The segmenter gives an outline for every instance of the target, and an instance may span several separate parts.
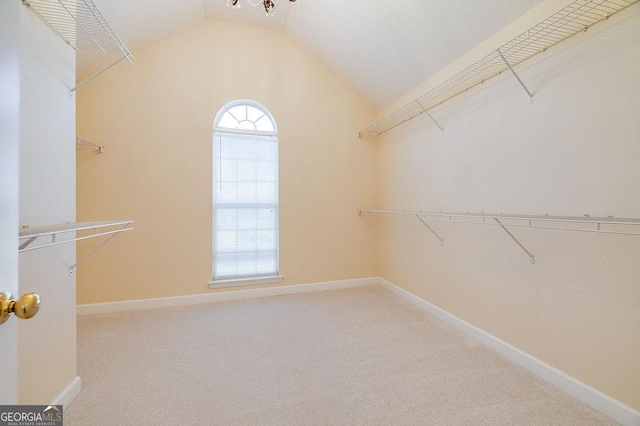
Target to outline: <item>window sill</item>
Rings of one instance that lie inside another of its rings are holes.
[[[272,276],[256,277],[247,278],[231,279],[210,281],[208,284],[210,288],[214,289],[217,288],[232,287],[250,285],[263,284],[274,283],[278,283],[282,281],[284,277],[281,274],[276,276]]]

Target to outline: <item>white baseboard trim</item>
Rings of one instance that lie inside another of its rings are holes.
[[[625,426],[640,426],[640,412],[620,402],[558,369],[509,344],[494,336],[401,288],[381,278],[378,282],[392,292],[460,331],[511,361],[521,366],[537,376],[559,388],[591,407]]]
[[[216,288],[235,287],[247,285],[278,283],[282,282],[285,276],[279,275],[275,275],[273,276],[268,276],[245,278],[233,279],[217,280],[208,282],[209,288],[216,289]]]
[[[117,302],[77,305],[76,315],[85,315],[149,309],[211,303],[218,302],[250,299],[273,296],[356,287],[379,284],[379,278],[362,278],[356,279],[315,283],[296,285],[276,286],[265,288],[238,290],[170,297],[149,299],[143,299]]]
[[[81,380],[79,376],[76,376],[70,383],[51,403],[51,405],[62,405],[64,410],[66,410],[79,394],[81,390]]]

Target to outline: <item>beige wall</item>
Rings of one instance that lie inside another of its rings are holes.
[[[75,52],[29,9],[21,5],[20,10],[21,37],[20,44],[20,161],[19,214],[20,224],[32,227],[58,224],[75,221],[75,98],[69,94],[75,82]],[[18,403],[23,404],[50,404],[76,377],[75,277],[69,275],[69,266],[75,262],[75,244],[67,244],[19,254],[19,293],[37,292],[41,297],[41,308],[37,316],[27,321],[18,321]]]
[[[512,75],[503,75],[431,111],[446,131],[442,132],[424,116],[383,135],[379,143],[378,207],[383,209],[599,216],[640,217],[640,143],[640,33],[640,7],[635,6],[517,68],[536,97],[532,105]],[[530,265],[527,257],[499,228],[434,222],[433,227],[445,240],[443,247],[417,220],[366,217],[364,222],[379,224],[378,259],[380,276],[573,376],[632,407],[640,409],[640,237],[634,237],[523,229],[512,230],[536,256],[536,265]],[[457,62],[478,58],[501,45],[487,42]],[[530,14],[518,22],[532,19]]]
[[[375,276],[375,226],[361,222],[355,213],[358,206],[375,204],[376,146],[358,141],[356,132],[375,119],[374,111],[347,86],[283,34],[210,20],[134,53],[134,66],[123,63],[78,91],[77,136],[107,146],[104,154],[79,149],[77,156],[78,220],[135,219],[135,230],[117,237],[78,268],[78,304],[204,293],[210,291],[206,283],[211,280],[211,186],[212,126],[216,114],[223,105],[234,99],[252,99],[267,107],[276,119],[279,131],[280,217],[280,263],[285,285]],[[79,257],[92,245],[78,244]]]

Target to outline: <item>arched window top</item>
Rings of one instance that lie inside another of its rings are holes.
[[[241,132],[258,132],[273,135],[277,135],[277,130],[275,121],[269,111],[261,105],[255,102],[248,100],[236,100],[227,104],[219,111],[214,122],[214,130],[221,130],[225,129],[235,130]]]

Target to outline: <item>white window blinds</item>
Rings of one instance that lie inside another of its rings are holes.
[[[214,132],[213,181],[213,279],[216,280],[275,275],[279,274],[278,249],[278,153],[277,136],[256,135],[249,132],[242,134],[227,133],[222,130]]]

